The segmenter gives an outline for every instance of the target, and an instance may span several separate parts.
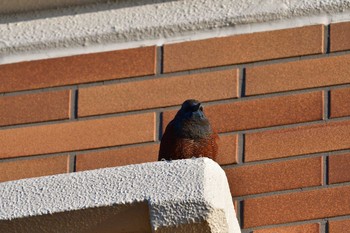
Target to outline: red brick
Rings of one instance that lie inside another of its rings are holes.
[[[342,56],[337,56],[325,58],[292,62],[247,68],[246,73],[246,95],[254,95],[302,89],[350,83],[350,55],[344,55]]]
[[[78,121],[65,123],[10,129],[0,131],[0,147],[1,149],[0,158],[7,158],[21,156],[81,150],[106,147],[127,144],[151,141],[155,140],[155,113],[148,113],[144,114],[132,115],[94,120]]]
[[[284,190],[301,188],[305,187],[322,185],[322,157],[314,157],[316,158],[311,158],[263,164],[242,166],[228,169],[225,170],[229,183],[232,196],[241,196],[269,192]]]
[[[141,48],[107,52],[82,55],[42,60],[0,65],[0,92],[8,92],[58,86],[85,83],[108,80],[155,74],[156,47],[146,47]]]
[[[38,159],[22,160],[7,162],[0,162],[0,182],[15,180],[26,178],[36,177],[43,176],[52,175],[61,173],[65,173],[69,171],[69,157],[66,155],[62,156],[57,156],[45,158]]]
[[[202,40],[198,41],[193,41],[174,44],[169,44],[164,46],[164,72],[171,72],[201,68],[235,64],[280,58],[297,56],[311,54],[323,53],[323,49],[324,25],[317,25],[298,28],[248,34]]]
[[[204,110],[214,129],[220,132],[226,132],[258,128],[304,122],[316,120],[322,120],[323,116],[323,92],[312,92],[310,93],[275,97],[251,100],[242,101],[225,104],[211,105],[204,108]],[[172,120],[177,111],[168,111],[163,114],[163,129],[165,129],[166,125]]]
[[[248,134],[245,135],[245,155],[246,161],[251,161],[262,160],[292,156],[313,153],[345,149],[350,149],[350,121],[341,122],[325,123],[315,125],[298,127],[278,130],[273,130]]]
[[[218,145],[218,155],[215,161],[221,165],[233,164],[238,162],[238,135],[221,135],[219,136]]]
[[[344,22],[340,23],[330,24],[330,48],[331,52],[339,51],[348,50],[350,49],[350,39],[349,41],[350,35],[350,22]]]
[[[350,100],[349,102],[350,96],[350,88],[346,88],[342,89],[339,89],[331,90],[331,96],[330,101],[331,99],[331,104],[330,111],[331,109],[330,116],[333,117],[340,117],[349,116],[350,114]]]
[[[333,155],[329,157],[329,183],[333,184],[334,183],[350,182],[350,154],[344,154],[342,155]]]
[[[265,197],[244,200],[244,228],[248,228],[252,227],[277,224],[323,218],[346,215],[350,214],[350,186],[341,186],[343,187],[327,188],[316,190],[299,192]]]
[[[314,223],[312,224],[308,224],[293,226],[286,226],[282,227],[272,228],[257,230],[253,231],[253,233],[320,233],[320,224],[318,223]]]
[[[195,98],[207,101],[234,98],[238,97],[238,70],[221,71],[182,76],[167,78],[155,79],[137,82],[124,83],[113,85],[85,88],[79,90],[79,116],[85,116],[110,113],[153,108],[162,107],[180,104],[186,99]]]
[[[57,120],[64,119],[68,119],[70,114],[70,93],[69,89],[64,91],[46,92],[33,94],[14,96],[5,96],[0,98],[0,126],[8,125],[12,125],[26,123],[30,123],[44,121]]]
[[[329,233],[344,233],[349,231],[350,227],[350,221],[348,218],[347,220],[343,220],[331,221],[329,223]]]
[[[109,167],[121,166],[157,161],[158,159],[159,144],[153,144],[151,145],[143,145],[124,148],[105,151],[88,153],[81,154],[77,155],[76,160],[76,167],[77,171],[89,170],[93,169]]]
[[[76,163],[76,167],[77,171],[89,170],[107,167],[123,166],[131,164],[136,164],[156,161],[158,160],[159,144],[153,144],[149,145],[141,145],[117,149],[103,151],[97,152],[89,152],[77,155]],[[217,162],[222,165],[225,164],[237,163],[237,135],[227,135],[223,136],[220,136],[219,145],[219,155],[217,159]]]

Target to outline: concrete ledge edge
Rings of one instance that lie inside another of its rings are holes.
[[[106,232],[115,232],[116,230],[132,232],[223,232],[238,233],[240,230],[234,209],[226,176],[224,172],[218,164],[208,158],[202,158],[165,162],[158,162],[103,169],[20,180],[0,183],[0,229],[6,229],[6,232],[37,232],[66,232],[98,232],[102,229]],[[30,226],[31,231],[27,231]]]
[[[211,0],[203,1],[199,0],[183,1],[155,0],[136,0],[134,1],[117,1],[64,8],[59,9],[0,16],[0,64],[11,63],[20,61],[41,59],[102,51],[107,51],[142,46],[208,38],[213,37],[262,31],[324,23],[347,21],[350,20],[350,0],[318,0],[300,1],[278,0],[267,1],[245,0]]]

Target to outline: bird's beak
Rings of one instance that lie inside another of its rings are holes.
[[[201,104],[199,103],[197,104],[192,107],[192,111],[194,112],[198,110],[200,108]]]

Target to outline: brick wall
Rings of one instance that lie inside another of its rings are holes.
[[[32,177],[138,163],[156,161],[162,131],[185,99],[195,98],[205,102],[205,112],[220,135],[218,161],[226,171],[243,232],[266,233],[276,232],[339,233],[347,232],[350,226],[350,96],[350,23],[339,23],[326,26],[319,25],[165,45],[161,47],[148,47],[12,64],[0,65],[0,182]]]

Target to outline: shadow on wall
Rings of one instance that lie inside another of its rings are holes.
[[[42,216],[29,217],[5,221],[0,221],[0,229],[4,230],[3,232],[29,233],[46,232],[89,233],[120,233],[124,232],[145,233],[152,232],[149,217],[149,210],[147,202],[141,202],[123,206],[109,206],[101,208],[92,208],[67,212],[42,215]]]
[[[120,233],[124,232],[143,233],[152,233],[151,229],[148,202],[140,202],[122,206],[111,206],[100,208],[91,208],[67,212],[50,214],[39,216],[23,218],[5,221],[0,221],[0,229],[5,230],[2,232],[15,233],[26,233],[49,232],[83,233]]]
[[[69,15],[75,15],[94,12],[110,10],[115,9],[128,8],[166,2],[177,1],[179,0],[112,0],[114,1],[106,0],[59,0],[61,1],[53,0],[34,0],[30,1],[26,0],[18,0],[14,1],[0,1],[0,23],[8,23],[26,21],[38,19],[64,16]]]

